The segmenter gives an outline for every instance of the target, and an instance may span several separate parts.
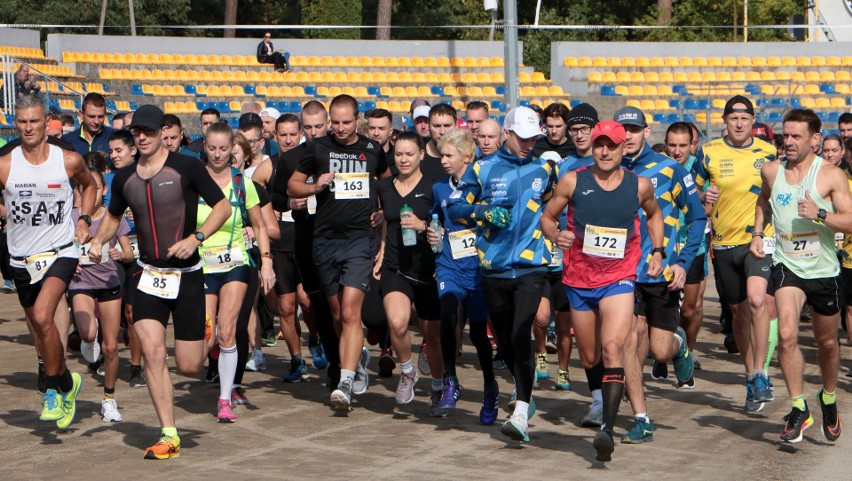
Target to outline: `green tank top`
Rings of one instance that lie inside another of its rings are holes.
[[[802,182],[797,185],[788,185],[785,174],[786,161],[782,163],[772,188],[770,200],[775,230],[776,248],[773,258],[774,265],[783,263],[788,269],[798,276],[805,279],[813,279],[834,277],[839,274],[839,264],[835,252],[835,231],[821,223],[802,218],[798,214],[798,200],[804,198],[806,190],[817,207],[833,213],[834,208],[830,201],[818,196],[816,185],[817,174],[824,160],[817,156]]]

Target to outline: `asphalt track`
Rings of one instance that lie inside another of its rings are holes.
[[[814,398],[820,381],[810,324],[802,324],[802,342],[806,360],[806,397],[816,422],[798,445],[783,445],[778,441],[783,417],[789,410],[784,382],[774,361],[772,373],[777,399],[761,413],[749,417],[742,410],[745,393],[739,358],[724,351],[717,321],[718,307],[711,281],[697,351],[704,368],[696,373],[697,389],[677,391],[672,384],[651,380],[646,366],[648,409],[656,429],[654,442],[640,445],[617,445],[612,462],[605,465],[594,460],[593,430],[578,426],[590,399],[584,376],[574,353],[571,363],[572,392],[554,391],[555,355],[550,356],[551,380],[542,380],[533,392],[539,409],[530,426],[530,444],[508,442],[499,432],[500,419],[493,427],[482,426],[478,421],[482,384],[473,349],[467,342],[458,373],[463,389],[457,409],[447,418],[431,418],[428,413],[428,380],[418,382],[416,401],[405,407],[396,406],[393,395],[398,378],[371,377],[369,393],[356,398],[353,411],[347,417],[330,410],[323,373],[310,369],[308,382],[285,385],[278,380],[287,368],[288,354],[284,344],[265,349],[269,371],[245,374],[245,388],[253,405],[237,407],[238,422],[230,425],[216,424],[215,407],[218,389],[201,381],[174,374],[177,422],[182,442],[181,457],[166,461],[143,460],[143,449],[160,434],[147,390],[127,386],[128,351],[122,347],[120,375],[116,395],[125,422],[108,424],[100,419],[101,377],[88,372],[79,354],[70,354],[69,367],[83,374],[84,384],[77,406],[77,417],[68,432],[58,432],[53,423],[39,422],[40,397],[36,392],[36,357],[15,295],[0,295],[0,458],[1,479],[121,480],[168,479],[335,479],[524,480],[561,479],[702,480],[847,479],[849,432],[834,443],[827,443],[820,432],[821,416]],[[842,360],[838,393],[841,419],[849,419],[851,378],[844,375],[850,364]],[[512,391],[508,371],[498,371],[503,407]],[[630,426],[629,406],[623,402],[615,434],[620,435]],[[848,359],[852,352],[843,335],[841,358]],[[373,348],[372,370],[377,369],[377,351]]]

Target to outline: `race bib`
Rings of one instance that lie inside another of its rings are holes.
[[[585,235],[582,253],[605,258],[620,259],[624,258],[626,243],[627,229],[600,227],[592,225],[587,225],[585,229]]]
[[[131,250],[134,256],[134,258],[139,259],[139,250],[138,239],[136,235],[129,235],[128,238],[130,244]],[[120,242],[115,246],[119,251],[123,251]]]
[[[555,268],[562,267],[564,251],[558,248],[554,245],[551,251],[551,259],[550,266]]]
[[[307,210],[309,215],[314,215],[316,214],[317,204],[317,200],[315,195],[312,195],[307,198]]]
[[[141,274],[138,286],[139,290],[153,296],[159,297],[165,299],[176,299],[178,295],[181,278],[181,272],[161,271],[155,268],[145,268]]]
[[[784,254],[791,258],[800,259],[806,259],[818,256],[820,252],[820,241],[817,232],[804,232],[806,233],[780,234],[781,244]]]
[[[448,236],[453,259],[456,260],[464,258],[476,256],[477,255],[476,244],[476,233],[474,229],[460,230],[462,231],[449,232]]]
[[[292,212],[293,211],[289,210],[281,213],[280,221],[285,222],[294,222],[294,219],[292,215]]]
[[[770,237],[763,237],[764,251],[764,255],[771,255],[775,253],[776,247],[776,240],[774,236]]]
[[[91,247],[91,242],[77,246],[79,254],[79,261],[80,265],[95,265],[96,263],[92,261],[89,257],[89,251]],[[105,244],[102,248],[101,262],[106,262],[109,257],[108,252],[109,246]]]
[[[202,249],[202,258],[207,269],[207,273],[216,273],[229,271],[236,267],[245,265],[241,249],[234,247],[230,249],[225,246]]]
[[[842,232],[836,232],[835,235],[835,241],[840,242],[841,242],[844,240],[845,236],[846,235]]]
[[[368,172],[360,173],[336,173],[333,181],[331,191],[335,193],[335,200],[364,199],[368,199],[370,195],[370,180]]]
[[[50,251],[52,252],[41,253],[25,258],[25,267],[31,279],[30,284],[34,284],[42,280],[47,271],[51,267],[58,257],[56,252]]]

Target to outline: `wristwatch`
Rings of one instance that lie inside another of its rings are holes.
[[[826,219],[827,215],[827,211],[824,209],[819,209],[817,213],[817,217],[818,221],[823,221]]]
[[[203,242],[205,239],[205,235],[200,231],[195,231],[194,236],[199,242],[203,243]]]
[[[667,257],[665,247],[660,246],[662,247],[657,247],[653,249],[652,249],[651,253],[652,255],[655,253],[660,253],[662,259],[666,259]]]
[[[82,220],[87,223],[87,224],[90,228],[92,224],[92,220],[90,216],[88,215],[80,215],[78,220]]]

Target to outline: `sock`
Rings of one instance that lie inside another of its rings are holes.
[[[795,397],[791,397],[791,401],[792,407],[799,409],[803,411],[807,410],[806,405],[803,394],[799,396]]]
[[[768,346],[767,350],[767,354],[764,365],[764,371],[768,372],[770,364],[777,346],[778,338],[778,319],[776,318],[770,320],[770,329]]]
[[[220,346],[219,353],[218,370],[219,374],[220,390],[219,398],[222,399],[230,400],[238,360],[236,344],[230,347],[224,347]]]
[[[528,421],[529,403],[521,401],[516,401],[515,408],[512,416],[517,416],[521,417],[524,421]]]
[[[598,389],[591,391],[591,396],[594,402],[602,403],[603,402],[602,391],[601,389]]]
[[[433,391],[442,391],[443,387],[443,379],[438,379],[432,378],[431,383],[432,392]]]
[[[674,337],[678,344],[678,349],[676,355],[683,349],[684,339],[676,332],[675,331],[674,336]]]
[[[178,435],[176,427],[163,427],[161,430],[162,436],[166,436],[174,438],[178,438]]]
[[[256,347],[253,351],[253,356],[263,357],[263,352],[261,349],[257,348]]]
[[[765,376],[766,376],[766,374],[764,370],[754,370],[752,373],[752,379],[753,379],[760,375]]]
[[[70,370],[66,369],[63,373],[57,376],[58,380],[58,386],[61,393],[67,393],[73,390],[73,379]]]
[[[401,364],[401,370],[404,372],[410,372],[414,370],[413,363],[413,359],[409,359],[409,360]]]
[[[644,413],[638,413],[633,416],[637,419],[640,419],[647,423],[651,421],[650,420],[647,414],[647,412],[642,412]]]
[[[599,363],[591,368],[585,369],[590,392],[591,391],[600,390],[603,374],[604,367],[602,360]]]
[[[830,393],[822,389],[821,393],[821,397],[822,403],[826,405],[835,404],[836,402],[836,392],[830,392]]]
[[[303,358],[301,354],[296,354],[298,355],[293,355],[292,358],[293,360],[298,362],[299,364],[303,364],[304,362]]]
[[[104,399],[114,399],[115,395],[115,387],[110,388],[104,387]]]
[[[624,368],[605,368],[602,385],[603,403],[604,403],[602,431],[606,431],[612,433],[619,408],[624,392],[625,387],[624,380]]]
[[[348,380],[350,381],[350,382],[354,380],[355,373],[356,372],[351,370],[341,369],[341,376],[340,378],[341,382]]]
[[[753,381],[754,377],[755,377],[755,373],[753,372],[751,373],[747,373],[747,381],[749,382]]]

